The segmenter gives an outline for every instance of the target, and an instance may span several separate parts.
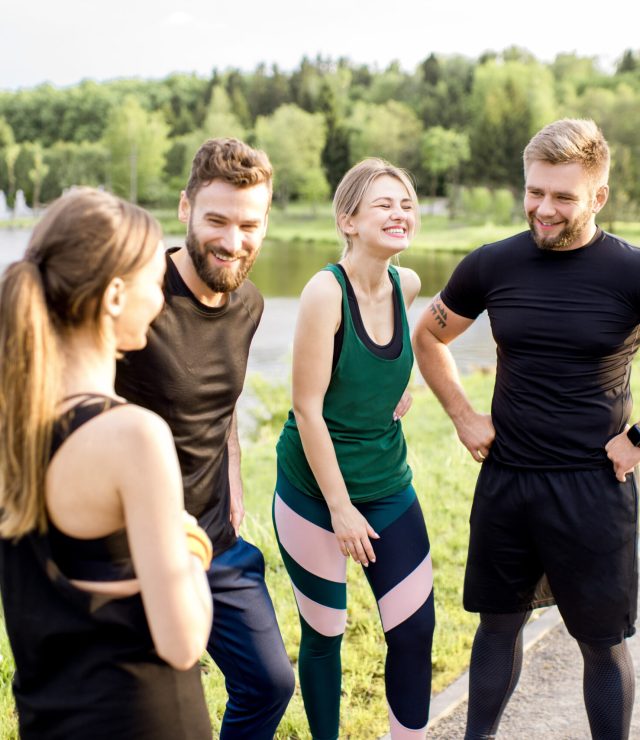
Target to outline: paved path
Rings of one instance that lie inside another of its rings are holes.
[[[591,736],[582,698],[582,658],[576,643],[568,634],[554,607],[525,629],[526,652],[520,681],[505,711],[497,736],[506,740],[530,740],[535,737],[551,740],[590,740]],[[466,675],[433,700],[428,738],[444,738],[448,740],[463,739],[467,706],[466,695],[468,680]],[[640,694],[640,636],[635,636],[628,641],[635,663],[637,687]],[[636,701],[630,738],[640,739],[640,702]]]

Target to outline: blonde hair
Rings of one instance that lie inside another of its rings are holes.
[[[610,164],[610,150],[601,130],[592,119],[571,119],[565,118],[547,125],[533,137],[525,149],[523,158],[525,175],[533,162],[540,161],[552,164],[562,164],[575,163],[580,164],[597,187],[607,184]]]
[[[102,299],[107,286],[117,276],[125,277],[147,263],[153,255],[161,238],[161,227],[149,213],[108,193],[80,187],[61,197],[50,206],[34,229],[23,259],[10,265],[0,280],[0,536],[17,538],[34,529],[46,531],[47,521],[44,499],[44,481],[50,453],[52,428],[60,395],[62,361],[60,347],[68,333],[79,327],[90,327],[99,336]]]
[[[340,216],[351,216],[356,214],[368,189],[374,180],[381,176],[386,175],[396,178],[405,186],[413,204],[416,220],[416,231],[419,225],[419,212],[417,196],[411,175],[405,170],[391,164],[387,161],[379,158],[367,158],[352,167],[343,177],[336,190],[333,201],[333,214],[335,219],[337,232],[344,244],[342,258],[346,256],[353,245],[350,236],[344,233],[340,225]]]

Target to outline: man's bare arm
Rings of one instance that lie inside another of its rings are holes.
[[[480,462],[487,456],[495,435],[495,431],[489,415],[479,414],[472,407],[461,383],[457,367],[449,349],[448,344],[467,329],[474,322],[451,311],[437,295],[423,313],[413,333],[413,344],[417,363],[426,382],[452,420],[461,441],[470,452],[474,459]]]
[[[227,444],[228,453],[230,494],[230,520],[237,537],[239,534],[240,526],[244,518],[245,512],[243,498],[243,488],[241,474],[241,452],[238,434],[237,423],[237,412],[234,411],[231,423],[231,429]]]

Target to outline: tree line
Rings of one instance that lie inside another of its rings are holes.
[[[329,197],[342,175],[353,163],[366,156],[381,156],[411,171],[423,196],[452,195],[462,184],[471,193],[519,193],[522,185],[522,151],[528,140],[544,124],[564,116],[593,118],[603,129],[613,153],[611,210],[619,217],[636,215],[640,206],[640,51],[625,50],[613,71],[602,71],[597,58],[560,53],[552,63],[544,63],[522,48],[513,47],[498,53],[488,52],[476,59],[431,54],[411,72],[392,62],[384,71],[353,63],[346,59],[304,58],[291,73],[260,64],[254,71],[216,70],[207,78],[192,74],[172,74],[161,80],[122,79],[99,83],[88,80],[64,89],[45,84],[33,88],[0,92],[0,186],[12,204],[16,191],[22,188],[31,204],[47,203],[73,184],[104,186],[125,197],[149,205],[173,205],[176,193],[184,184],[194,150],[208,136],[238,136],[267,151],[276,169],[274,196],[282,205],[291,200],[319,201]]]

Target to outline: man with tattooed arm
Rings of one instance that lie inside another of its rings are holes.
[[[472,650],[466,740],[495,737],[503,710],[518,680],[522,659],[522,630],[534,608],[556,602],[569,632],[578,642],[584,661],[584,699],[593,737],[628,738],[634,692],[634,671],[625,638],[634,634],[637,596],[637,492],[633,469],[640,460],[640,425],[627,426],[632,406],[629,384],[632,359],[638,347],[640,315],[640,250],[601,229],[595,222],[608,197],[609,148],[599,128],[590,120],[565,119],[551,123],[535,135],[524,150],[525,197],[524,208],[531,230],[479,248],[465,257],[422,316],[414,332],[414,349],[422,374],[452,420],[462,443],[481,466],[470,519],[470,541],[464,588],[464,608],[481,614]],[[467,399],[447,345],[464,331],[486,309],[497,346],[497,371],[490,416],[477,413]]]

